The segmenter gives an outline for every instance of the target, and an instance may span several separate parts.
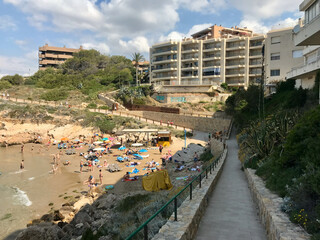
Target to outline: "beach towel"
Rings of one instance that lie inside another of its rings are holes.
[[[138,150],[140,151],[138,152],[142,153],[149,152],[145,149]]]
[[[135,168],[130,172],[128,173],[131,174],[135,174],[139,172],[140,171],[136,168]]]
[[[123,162],[124,159],[121,157],[117,157],[117,159],[119,162]]]
[[[119,150],[123,150],[127,148],[125,146],[121,146],[119,149]]]
[[[143,158],[141,155],[137,154],[133,154],[134,158],[140,160],[144,159]]]
[[[114,186],[112,185],[108,185],[104,187],[106,188],[104,189],[109,190],[114,189]]]
[[[183,176],[185,177],[176,177],[176,180],[187,180],[188,178],[188,176]]]
[[[124,179],[125,182],[130,181],[134,181],[138,180],[138,177],[131,177],[127,179]]]
[[[143,158],[148,158],[149,157],[149,153],[148,155],[139,155]]]

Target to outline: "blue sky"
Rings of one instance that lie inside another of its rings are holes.
[[[141,52],[147,59],[149,56],[149,48],[152,44],[169,39],[179,39],[214,24],[230,27],[235,25],[249,28],[257,32],[265,33],[272,28],[279,28],[295,25],[297,19],[303,15],[297,10],[301,0],[169,0],[67,0],[0,0],[0,76],[17,73],[24,75],[32,74],[38,70],[38,47],[45,44],[77,48],[81,45],[86,49],[96,49],[104,54],[117,55],[123,55],[130,57],[133,52]]]

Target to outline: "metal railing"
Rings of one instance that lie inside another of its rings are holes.
[[[193,194],[193,190],[196,186],[197,183],[200,189],[202,186],[202,182],[203,178],[208,178],[208,173],[212,174],[212,173],[217,166],[220,161],[223,154],[223,152],[221,155],[214,160],[199,174],[189,183],[177,194],[172,198],[164,205],[153,215],[146,221],[141,225],[132,233],[125,239],[128,240],[134,239],[134,237],[141,239],[142,236],[137,236],[143,228],[143,238],[144,240],[148,240],[149,238],[148,224],[156,217],[160,214],[165,211],[168,206],[173,202],[174,206],[173,205],[174,221],[178,221],[178,213],[177,215],[178,207],[178,200],[177,198],[188,190],[189,192],[189,199],[192,200]],[[170,215],[171,216],[172,212]]]

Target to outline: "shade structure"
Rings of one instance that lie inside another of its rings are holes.
[[[138,152],[142,153],[149,152],[145,149],[138,150],[140,151]]]
[[[78,139],[75,139],[71,141],[75,142],[80,142],[82,140]]]
[[[62,140],[60,141],[68,141],[70,140],[66,137],[64,137],[60,139]]]
[[[101,140],[105,141],[109,140],[109,138],[104,138]]]
[[[119,150],[123,150],[127,148],[125,146],[121,146],[119,149]]]
[[[105,148],[94,148],[93,151],[101,151],[105,150]]]
[[[134,143],[130,146],[136,147],[143,146],[143,144],[141,143]]]
[[[103,143],[103,141],[95,141],[97,142],[93,142],[93,144],[98,145]]]

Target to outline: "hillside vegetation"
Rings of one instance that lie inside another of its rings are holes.
[[[238,132],[238,142],[240,146],[239,157],[244,166],[257,169],[256,173],[264,179],[268,188],[284,198],[283,211],[287,213],[292,221],[300,225],[313,235],[312,239],[320,239],[320,117],[320,106],[317,105],[319,89],[319,84],[319,73],[313,90],[294,89],[294,81],[288,81],[280,84],[277,89],[277,93],[267,99],[259,101],[259,87],[253,86],[248,89],[239,91],[227,100],[227,112],[233,115]]]

